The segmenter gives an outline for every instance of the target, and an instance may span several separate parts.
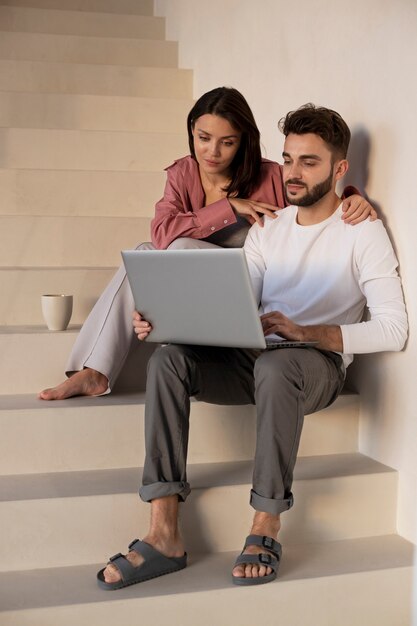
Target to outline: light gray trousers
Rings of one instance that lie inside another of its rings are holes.
[[[133,330],[132,316],[135,306],[132,294],[124,266],[122,265],[98,300],[85,322],[75,342],[66,367],[66,374],[69,375],[86,367],[91,368],[104,374],[109,382],[109,391],[113,387],[126,359],[133,342],[138,342]],[[179,238],[170,245],[168,249],[205,248],[217,248],[214,244],[190,238]],[[151,243],[142,243],[135,249],[155,249]]]
[[[156,349],[148,364],[145,418],[145,434],[146,456],[140,497],[145,501],[176,494],[184,502],[190,491],[186,470],[189,427],[190,397],[216,404],[257,404],[257,436],[252,488],[250,502],[255,510],[278,514],[290,508],[293,502],[291,490],[295,463],[305,414],[311,413],[330,405],[341,391],[344,381],[341,357],[334,353],[308,348],[298,348],[263,351],[195,346],[167,345]]]

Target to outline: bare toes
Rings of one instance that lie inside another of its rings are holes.
[[[114,583],[119,581],[120,579],[120,575],[117,569],[111,564],[109,564],[104,570],[103,575],[106,583]]]
[[[245,575],[245,570],[243,566],[242,565],[238,565],[238,566],[234,568],[232,574],[236,577],[244,577]]]

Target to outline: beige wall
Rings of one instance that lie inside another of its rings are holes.
[[[180,42],[180,66],[195,69],[195,96],[219,85],[230,85],[242,90],[252,107],[262,133],[265,156],[279,160],[282,149],[282,138],[276,128],[277,120],[289,110],[309,101],[334,108],[343,115],[353,131],[351,155],[354,159],[348,181],[365,184],[368,195],[380,206],[380,214],[389,230],[399,256],[411,328],[410,340],[404,353],[375,355],[358,358],[350,376],[363,398],[360,450],[400,471],[398,530],[407,538],[417,541],[417,404],[415,400],[417,349],[414,331],[417,313],[417,281],[414,274],[417,252],[417,194],[413,184],[417,178],[417,135],[415,119],[417,112],[417,2],[413,0],[354,0],[348,3],[326,0],[301,0],[291,3],[280,0],[155,0],[157,14],[167,16],[167,37]]]

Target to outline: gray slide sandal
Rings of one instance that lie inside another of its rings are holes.
[[[232,576],[233,584],[246,586],[264,584],[270,582],[276,578],[281,558],[282,552],[281,544],[270,537],[257,535],[249,535],[246,539],[242,553],[236,558],[235,565],[242,565],[250,564],[262,565],[271,568],[272,572],[266,576],[252,578],[248,577],[242,577]],[[259,546],[264,548],[268,551],[255,555],[242,554],[247,547],[253,545]]]
[[[144,562],[140,565],[135,567],[120,553],[113,556],[109,559],[109,563],[113,564],[119,571],[122,579],[114,583],[107,583],[104,578],[104,568],[97,573],[97,580],[100,587],[107,590],[115,590],[152,579],[160,576],[178,571],[185,568],[187,564],[187,556],[186,552],[182,557],[166,557],[147,543],[136,539],[129,546],[129,551],[133,550],[144,558]]]

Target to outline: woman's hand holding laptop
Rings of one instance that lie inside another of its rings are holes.
[[[150,323],[143,319],[139,312],[134,311],[133,316],[133,322],[134,332],[136,333],[139,340],[143,340],[147,338],[152,329]]]

